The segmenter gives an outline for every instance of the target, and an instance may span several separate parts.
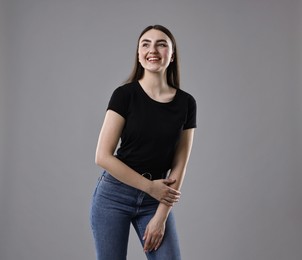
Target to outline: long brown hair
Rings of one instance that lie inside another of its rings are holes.
[[[165,27],[161,25],[150,25],[143,30],[140,35],[137,42],[136,55],[134,67],[129,77],[126,81],[125,83],[128,83],[140,80],[143,77],[144,73],[144,69],[141,65],[138,60],[138,51],[140,38],[148,31],[152,29],[158,30],[166,34],[170,39],[172,43],[173,53],[173,62],[170,62],[169,66],[167,68],[167,84],[175,88],[180,88],[179,83],[180,82],[179,77],[179,72],[178,53],[175,39],[171,32]]]

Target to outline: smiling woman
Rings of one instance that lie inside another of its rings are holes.
[[[143,48],[147,48],[148,45],[150,45],[150,39],[147,39],[145,34],[151,31],[161,32],[166,45],[171,41],[172,46],[167,46],[172,48],[173,55],[172,53],[171,61],[166,71],[166,80],[169,86],[176,88],[179,88],[179,73],[178,54],[178,50],[176,45],[176,41],[173,35],[166,27],[159,25],[152,25],[154,26],[149,26],[144,29],[140,35],[138,39],[137,48],[136,52],[137,56],[135,59],[135,64],[132,72],[126,82],[128,83],[139,80],[143,77],[145,71],[143,66],[140,62],[139,57],[139,49],[143,39],[145,44],[148,44]],[[160,43],[157,44],[159,45],[163,44],[163,42]]]
[[[130,224],[132,223],[139,237],[145,253],[148,259],[154,259],[177,260],[181,259],[180,252],[172,207],[180,199],[180,192],[191,150],[196,122],[196,103],[194,98],[189,94],[179,89],[179,74],[175,39],[168,29],[159,25],[147,27],[140,36],[138,42],[136,60],[133,72],[126,84],[115,89],[109,102],[103,125],[100,133],[96,151],[95,163],[105,169],[98,181],[93,197],[91,212],[91,223],[96,245],[97,259],[104,259],[121,260],[126,259]],[[120,138],[122,142],[114,155],[116,148]]]
[[[171,41],[167,35],[160,31],[155,29],[151,29],[145,33],[140,41],[139,45],[138,52],[139,61],[144,69],[145,69],[145,73],[150,72],[157,72],[166,73],[166,69],[173,60],[173,49]],[[165,77],[165,75],[161,75]]]

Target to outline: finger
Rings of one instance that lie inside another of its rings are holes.
[[[180,199],[180,195],[179,194],[175,194],[169,193],[166,195],[166,198],[168,198],[172,200],[179,200]]]
[[[147,234],[145,238],[144,249],[145,252],[148,252],[150,250],[151,240],[151,236]]]
[[[162,242],[163,238],[163,235],[159,235],[159,237],[158,235],[154,241],[154,243],[152,247],[152,250],[157,250],[160,246]]]
[[[179,199],[178,198],[174,198],[173,196],[173,198],[168,196],[169,197],[166,197],[163,199],[170,203],[174,203],[179,201]]]
[[[170,185],[176,182],[176,180],[174,179],[163,179],[163,183],[168,184],[166,185]]]
[[[170,187],[169,188],[168,192],[171,194],[179,196],[181,195],[181,192]]]
[[[147,226],[144,234],[142,240],[145,241],[147,239],[148,235],[148,226]],[[146,245],[146,242],[145,243]]]
[[[155,238],[151,238],[150,241],[149,245],[148,246],[148,250],[149,252],[153,250],[155,248],[156,242],[157,242]]]
[[[180,197],[181,196],[175,195],[167,195],[167,196],[163,198],[165,200],[171,203],[174,203],[179,201]]]
[[[163,198],[160,202],[161,202],[165,204],[168,206],[172,206],[176,203],[179,202],[179,198],[175,197],[177,198],[172,197],[174,198],[168,197]]]
[[[150,242],[148,249],[149,253],[150,252],[154,250],[155,250],[156,246],[157,245],[160,238],[156,237],[152,237],[150,241]]]
[[[164,204],[169,207],[171,207],[175,204],[164,199],[163,198],[160,202]]]
[[[162,240],[162,238],[160,238],[156,244],[154,249],[155,251],[160,247]]]
[[[144,250],[144,252],[150,252],[155,249],[155,247],[156,243],[150,241],[149,243],[145,243]]]

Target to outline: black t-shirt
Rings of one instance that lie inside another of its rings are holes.
[[[158,102],[149,97],[138,82],[132,82],[124,85],[115,89],[111,97],[107,110],[113,110],[125,118],[125,125],[121,135],[121,141],[120,146],[117,151],[116,157],[133,169],[140,173],[149,172],[153,174],[153,178],[156,179],[156,174],[168,171],[171,167],[172,162],[176,146],[179,140],[181,132],[186,129],[192,128],[196,128],[196,101],[191,95],[178,88],[172,101],[165,103]]]

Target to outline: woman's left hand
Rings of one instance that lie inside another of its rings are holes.
[[[162,220],[155,215],[150,221],[147,226],[145,232],[143,239],[145,241],[144,246],[144,251],[147,252],[153,251],[158,249],[163,239],[165,230],[165,220]]]

